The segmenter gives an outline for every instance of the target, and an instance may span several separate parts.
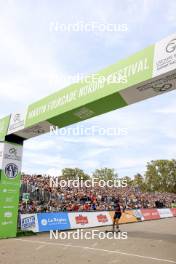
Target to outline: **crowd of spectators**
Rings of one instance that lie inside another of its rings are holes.
[[[150,193],[148,192],[142,193],[138,187],[129,187],[131,186],[117,188],[113,187],[109,187],[102,188],[98,186],[93,188],[80,187],[78,188],[70,187],[60,188],[62,187],[54,188],[50,187],[50,178],[45,176],[29,175],[23,175],[21,180],[20,199],[19,211],[22,213],[47,212],[70,211],[83,211],[106,210],[113,210],[114,203],[117,199],[129,209],[146,208],[167,207],[171,207],[172,204],[176,202],[176,194],[168,193]],[[24,202],[23,195],[24,193],[29,193],[29,200]]]

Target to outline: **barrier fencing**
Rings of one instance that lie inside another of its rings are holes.
[[[53,230],[67,230],[72,229],[87,228],[112,225],[113,219],[114,211],[98,211],[96,212],[55,212],[45,213],[23,214],[20,215],[21,229],[28,231],[30,230],[34,232],[43,232]],[[164,208],[160,209],[143,209],[127,210],[122,213],[122,217],[120,219],[120,224],[128,223],[132,223],[141,221],[161,219],[171,217],[176,217],[176,208]]]

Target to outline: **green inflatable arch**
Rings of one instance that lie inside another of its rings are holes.
[[[176,34],[173,34],[133,55],[110,66],[102,70],[95,74],[91,74],[79,82],[69,86],[50,95],[30,105],[22,112],[15,112],[10,115],[5,117],[0,120],[0,238],[11,237],[16,237],[19,194],[21,165],[22,161],[22,151],[23,141],[50,131],[51,127],[56,126],[60,128],[76,123],[113,110],[138,102],[145,99],[171,91],[176,88]]]

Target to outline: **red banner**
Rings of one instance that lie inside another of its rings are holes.
[[[151,220],[160,219],[160,216],[157,210],[158,209],[140,209],[141,212],[143,216],[144,220]]]
[[[174,217],[175,215],[176,217],[176,208],[172,208],[170,209]]]

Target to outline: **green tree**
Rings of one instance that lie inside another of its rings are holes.
[[[121,178],[123,179],[121,180],[126,180],[127,184],[127,186],[132,186],[133,184],[133,178],[132,180],[129,176],[125,176]]]
[[[77,178],[85,180],[90,179],[90,176],[87,174],[82,170],[78,168],[64,168],[62,171],[62,179],[67,180],[76,180]]]
[[[118,176],[114,169],[108,168],[103,168],[101,169],[96,169],[94,173],[93,172],[93,177],[95,178],[99,178],[97,179],[107,181],[110,180],[114,180],[118,178]]]
[[[145,175],[145,181],[147,188],[147,190],[151,191],[168,192],[172,192],[176,193],[176,160],[172,159],[174,160],[157,160],[147,163],[147,169]]]
[[[138,188],[142,191],[145,191],[146,189],[145,178],[139,173],[137,173],[134,177],[132,184],[132,186],[136,187],[140,187]]]

